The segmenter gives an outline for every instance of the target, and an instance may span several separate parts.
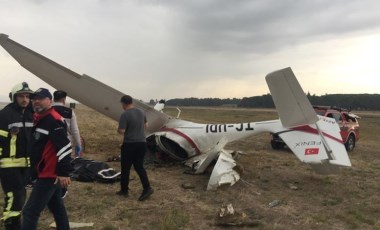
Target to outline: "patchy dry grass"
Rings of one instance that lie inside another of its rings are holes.
[[[221,206],[231,203],[236,210],[259,222],[258,229],[380,229],[380,197],[378,193],[380,189],[380,152],[378,148],[380,125],[380,113],[358,114],[362,116],[361,123],[361,139],[357,144],[356,149],[350,154],[353,167],[342,169],[339,174],[326,176],[316,174],[306,165],[298,161],[294,155],[286,151],[275,151],[270,148],[269,134],[254,136],[229,144],[226,148],[244,151],[247,155],[242,156],[238,162],[244,170],[241,181],[231,187],[218,189],[217,191],[205,191],[210,173],[199,175],[190,175],[182,173],[188,168],[181,165],[170,165],[166,167],[146,166],[155,192],[149,199],[143,202],[136,201],[142,189],[137,175],[132,169],[131,193],[129,198],[124,198],[114,195],[119,188],[118,184],[83,183],[74,181],[70,189],[69,195],[65,200],[70,220],[74,222],[95,222],[94,229],[110,230],[119,229],[221,229],[214,222]],[[116,134],[117,123],[84,106],[78,106],[76,111],[82,134],[86,141],[86,149],[85,158],[105,161],[110,157],[118,155],[121,137]],[[219,123],[230,122],[258,121],[276,119],[278,115],[272,110],[238,109],[182,108],[181,118],[199,122]],[[47,229],[54,217],[46,210],[41,216],[39,229]],[[194,184],[195,189],[183,189],[181,185],[187,182]],[[274,200],[280,200],[280,204],[271,208],[267,205]],[[175,116],[178,110],[169,108],[165,111]],[[119,171],[119,162],[110,162],[111,166]]]

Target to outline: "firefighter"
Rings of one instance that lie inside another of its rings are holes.
[[[25,81],[16,85],[9,94],[11,102],[0,111],[0,176],[2,188],[4,192],[4,206],[3,215],[0,220],[6,229],[20,229],[21,219],[21,211],[26,199],[26,191],[25,187],[29,179],[30,161],[30,145],[33,123],[33,112],[30,101],[30,96],[33,92]]]

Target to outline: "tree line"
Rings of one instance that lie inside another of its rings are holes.
[[[173,106],[230,106],[246,108],[275,108],[272,98],[269,93],[261,96],[245,97],[241,99],[235,98],[230,99],[230,98],[225,99],[215,98],[195,98],[195,97],[180,99],[171,99],[166,101],[166,105]],[[320,96],[312,95],[307,92],[307,96],[310,101],[312,105],[324,105],[335,106],[355,110],[380,110],[380,94],[328,94]]]

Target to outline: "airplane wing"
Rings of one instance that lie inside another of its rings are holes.
[[[32,73],[55,88],[66,91],[70,97],[115,120],[118,121],[122,110],[120,103],[120,98],[125,94],[117,90],[108,86],[85,74],[81,75],[33,51],[10,39],[9,39],[8,35],[0,34],[0,44],[19,64]],[[158,112],[152,107],[133,98],[134,106],[146,112],[148,123],[148,127],[146,131],[146,135],[149,135],[164,126],[170,117],[164,113]]]

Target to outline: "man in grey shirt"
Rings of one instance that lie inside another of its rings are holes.
[[[134,107],[132,97],[128,95],[124,95],[120,101],[124,111],[120,117],[117,133],[124,135],[123,143],[121,147],[121,178],[120,183],[121,189],[115,194],[127,197],[129,189],[129,177],[131,166],[133,165],[139,177],[143,187],[143,191],[138,200],[142,201],[148,198],[153,193],[153,189],[151,188],[147,174],[143,164],[145,153],[147,150],[145,135],[145,129],[147,125],[147,120],[145,114],[140,110]]]

